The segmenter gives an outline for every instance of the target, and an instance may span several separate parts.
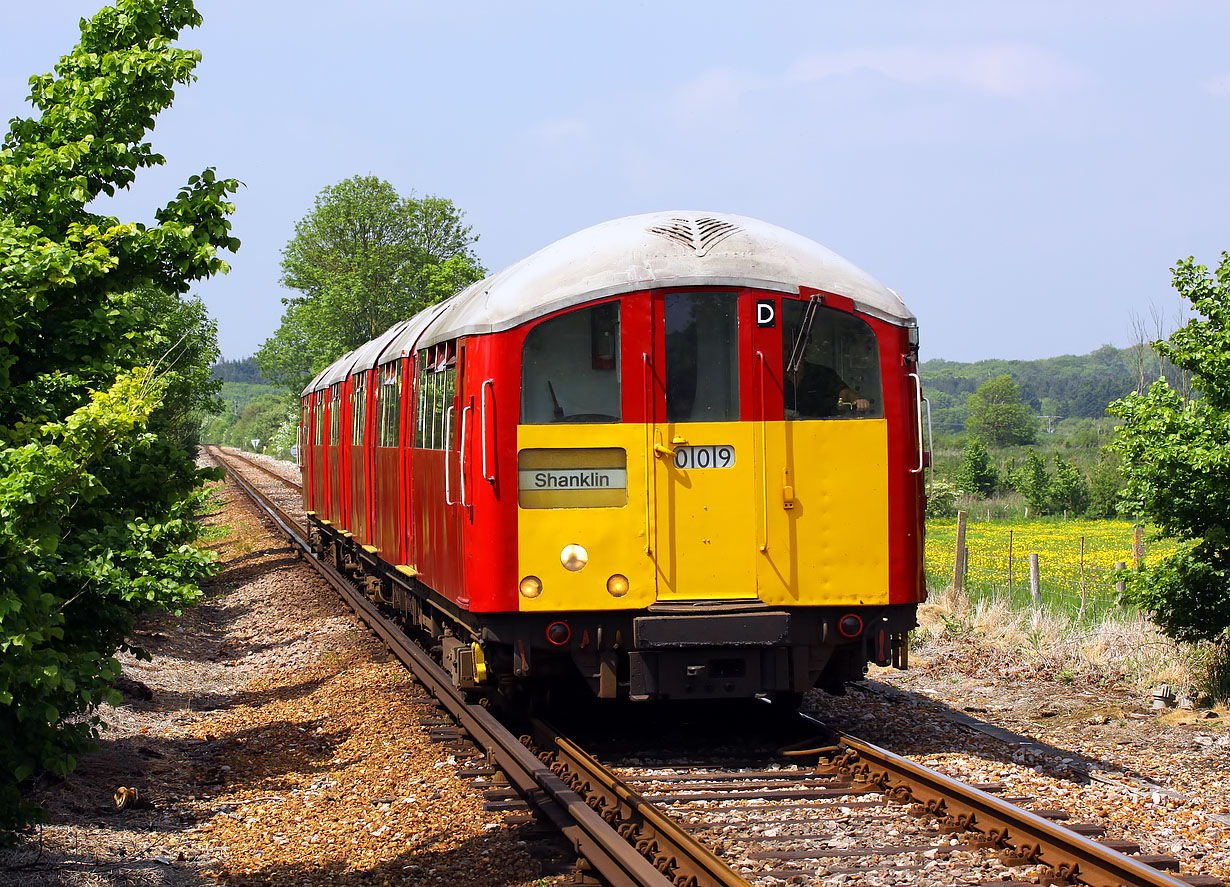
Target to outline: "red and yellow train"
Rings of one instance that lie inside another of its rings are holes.
[[[508,693],[580,679],[603,698],[726,698],[764,694],[792,699],[816,684],[835,691],[863,674],[868,662],[904,665],[907,637],[923,599],[924,423],[916,320],[894,292],[812,240],[755,219],[726,214],[675,212],[621,218],[571,235],[387,331],[326,368],[303,392],[300,454],[305,502],[320,549],[361,577],[371,595],[433,640],[459,687]]]

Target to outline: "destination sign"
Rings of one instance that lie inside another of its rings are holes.
[[[627,504],[628,484],[626,451],[621,448],[609,447],[579,448],[536,448],[520,450],[518,454],[518,501],[521,508],[585,508],[622,507]]]
[[[627,469],[606,468],[571,468],[567,469],[519,470],[519,489],[525,491],[627,489]]]

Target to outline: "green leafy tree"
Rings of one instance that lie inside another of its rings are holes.
[[[235,424],[230,430],[225,441],[229,445],[249,450],[253,449],[251,441],[255,439],[262,441],[258,448],[266,447],[285,420],[288,412],[286,398],[283,394],[267,394],[254,401],[245,408]],[[298,417],[298,404],[292,404],[297,419]]]
[[[1004,446],[1034,443],[1037,434],[1038,422],[1028,405],[1021,402],[1020,391],[1011,376],[1004,374],[989,380],[981,385],[967,400],[966,430],[971,434],[995,445]]]
[[[1141,566],[1128,583],[1128,595],[1151,613],[1169,635],[1184,640],[1214,639],[1230,630],[1230,253],[1224,253],[1214,274],[1190,257],[1173,268],[1173,285],[1192,305],[1198,316],[1155,347],[1166,360],[1190,374],[1197,397],[1184,397],[1161,378],[1144,393],[1130,395],[1112,404],[1110,411],[1124,420],[1112,447],[1120,456],[1126,483],[1122,499],[1124,509],[1135,517],[1152,522],[1163,533],[1189,541],[1191,547],[1156,564]]]
[[[963,493],[984,497],[989,496],[995,492],[999,482],[998,473],[985,446],[978,438],[970,438],[965,445],[963,460],[954,477],[957,486]]]
[[[1092,518],[1112,518],[1117,515],[1119,498],[1124,486],[1117,455],[1108,449],[1100,457],[1089,474],[1090,500],[1086,515]]]
[[[112,655],[130,633],[134,613],[193,601],[199,579],[211,570],[211,558],[190,545],[199,535],[200,474],[183,445],[191,434],[192,416],[212,395],[193,393],[217,352],[212,327],[198,303],[178,299],[197,280],[227,269],[217,252],[237,248],[228,220],[237,183],[208,171],[191,177],[148,226],[104,215],[105,197],[132,183],[140,169],[164,162],[145,139],[155,116],[172,102],[175,86],[189,82],[200,53],[172,46],[181,30],[201,23],[191,0],[120,0],[81,25],[81,43],[50,72],[29,80],[35,117],[14,119],[0,149],[0,831],[19,829],[34,812],[20,799],[23,779],[41,770],[65,774],[98,725],[94,711],[120,667]]]
[[[1030,450],[1023,463],[1013,469],[1009,477],[1010,484],[1023,495],[1028,506],[1037,514],[1044,513],[1049,509],[1052,481],[1044,459],[1035,450]]]
[[[1049,506],[1050,510],[1056,513],[1065,511],[1074,516],[1082,513],[1088,508],[1090,497],[1088,481],[1076,466],[1056,454],[1054,458],[1055,472],[1050,485]]]
[[[472,248],[477,238],[463,222],[464,214],[448,200],[436,196],[402,198],[392,185],[374,176],[356,176],[324,189],[317,197],[312,211],[297,223],[294,236],[283,250],[283,285],[300,294],[282,301],[288,307],[279,330],[258,350],[257,361],[265,377],[297,395],[316,372],[348,351],[384,332],[388,327],[457,292],[484,276]]]

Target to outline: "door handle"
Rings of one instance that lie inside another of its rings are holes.
[[[668,456],[673,459],[675,456],[676,452],[674,448],[655,442],[653,445],[654,454],[660,457]]]

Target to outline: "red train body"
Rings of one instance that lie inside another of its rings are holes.
[[[363,577],[370,594],[436,640],[459,686],[510,692],[577,679],[602,697],[703,698],[798,694],[817,683],[834,689],[862,674],[868,661],[902,663],[917,604],[923,599],[923,399],[916,371],[917,323],[896,295],[818,244],[760,221],[718,214],[664,213],[618,220],[575,234],[397,326],[325,369],[304,391],[300,450],[306,503],[320,548]]]

